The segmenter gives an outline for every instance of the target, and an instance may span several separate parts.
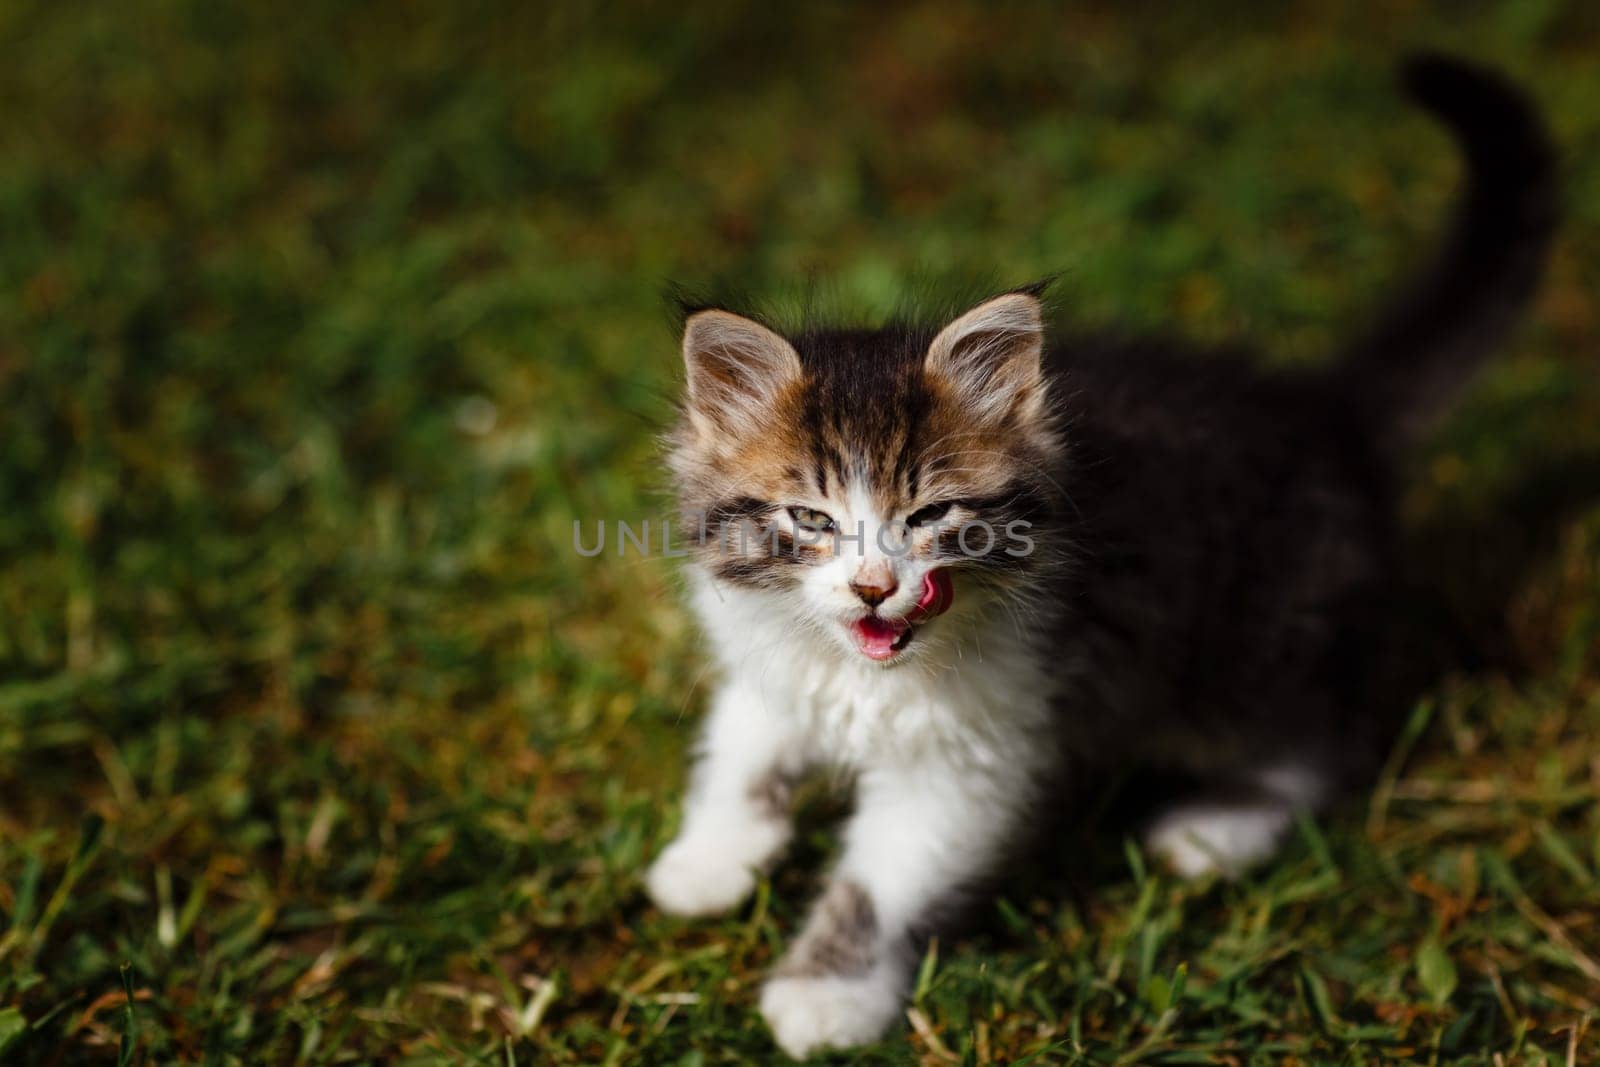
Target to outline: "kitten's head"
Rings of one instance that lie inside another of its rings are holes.
[[[689,538],[707,572],[722,581],[764,592],[785,622],[820,634],[847,654],[889,664],[927,653],[963,625],[984,625],[1000,601],[1024,616],[1037,572],[1055,550],[1060,441],[1050,417],[1042,358],[1043,323],[1037,296],[1024,290],[992,298],[939,329],[822,330],[787,338],[749,318],[713,308],[689,315],[682,335],[688,387],[670,456]],[[937,619],[917,610],[935,570],[954,585],[954,610]]]

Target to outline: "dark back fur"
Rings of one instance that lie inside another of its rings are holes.
[[[1094,735],[1076,749],[1161,760],[1190,773],[1317,752],[1327,770],[1346,778],[1368,770],[1395,722],[1392,659],[1400,582],[1395,559],[1395,501],[1399,448],[1443,409],[1508,332],[1535,289],[1557,220],[1555,157],[1532,106],[1501,77],[1455,60],[1425,55],[1407,63],[1405,85],[1459,139],[1467,164],[1467,190],[1438,256],[1326,373],[1273,374],[1243,354],[1186,352],[1171,344],[1080,339],[1056,346],[1051,361],[1075,456],[1072,494],[1084,528],[1077,540],[1095,555],[1068,595],[1073,609],[1062,641],[1091,643],[1093,668],[1081,681],[1103,714],[1066,716],[1071,728]]]
[[[1073,538],[1085,560],[1060,594],[1069,609],[1060,636],[1063,650],[1083,650],[1087,666],[1066,700],[1065,728],[1079,735],[1071,750],[1114,762],[1128,760],[1201,775],[1289,759],[1309,749],[1332,757],[1324,769],[1344,778],[1369,763],[1389,710],[1375,704],[1374,682],[1393,567],[1392,477],[1386,460],[1352,414],[1307,379],[1264,375],[1236,354],[1183,351],[1173,345],[1082,339],[1055,349],[1051,359],[1068,414]]]

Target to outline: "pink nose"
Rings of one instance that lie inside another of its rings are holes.
[[[877,575],[865,576],[850,582],[850,588],[860,599],[870,607],[876,607],[895,593],[898,586],[892,574],[885,572]]]

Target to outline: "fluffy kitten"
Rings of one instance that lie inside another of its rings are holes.
[[[688,392],[670,456],[684,511],[704,516],[691,574],[694,603],[722,669],[677,837],[648,871],[648,890],[661,909],[684,916],[716,913],[739,905],[790,839],[790,786],[812,766],[840,767],[852,776],[857,806],[826,890],[762,991],[759,1007],[789,1054],[874,1040],[901,1012],[921,939],[958,893],[990,875],[1061,779],[1078,766],[1139,765],[1180,772],[1202,785],[1151,823],[1147,844],[1182,874],[1232,873],[1271,854],[1299,808],[1313,808],[1369,769],[1395,710],[1370,697],[1393,592],[1393,474],[1399,450],[1502,339],[1532,292],[1555,224],[1554,157],[1530,105],[1498,76],[1448,58],[1422,57],[1405,68],[1409,93],[1454,132],[1467,159],[1467,190],[1441,255],[1355,345],[1321,371],[1273,374],[1234,352],[1195,353],[1164,342],[1046,338],[1036,289],[998,295],[939,328],[821,329],[786,338],[754,320],[715,307],[693,311],[683,329]]]

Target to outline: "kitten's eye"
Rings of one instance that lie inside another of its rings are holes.
[[[800,529],[816,533],[825,533],[830,532],[836,527],[833,519],[825,513],[815,509],[799,507],[788,507],[788,512],[795,523]]]
[[[953,506],[953,502],[947,501],[927,505],[911,513],[905,521],[907,525],[913,528],[933,523],[945,517]]]

